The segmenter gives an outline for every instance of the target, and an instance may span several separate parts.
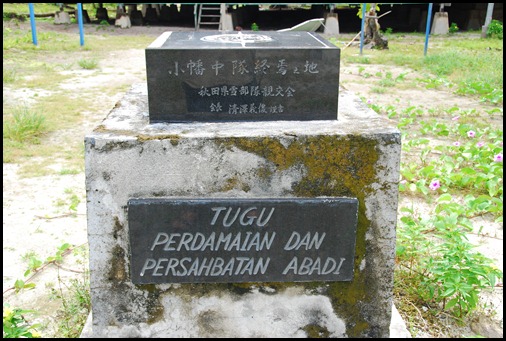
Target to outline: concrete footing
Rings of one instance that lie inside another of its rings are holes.
[[[324,34],[335,35],[339,35],[339,29],[338,14],[336,13],[328,13],[326,17],[324,25]]]
[[[446,12],[436,12],[435,14],[433,24],[432,22],[431,34],[448,34],[449,30],[449,22],[448,13]]]
[[[64,11],[58,11],[60,12],[56,12],[55,15],[54,24],[70,24],[71,22],[69,13],[68,13]]]
[[[131,23],[129,16],[126,14],[122,14],[115,22],[115,26],[119,27],[123,29],[125,28],[129,28],[132,26]]]

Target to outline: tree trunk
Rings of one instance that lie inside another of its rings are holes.
[[[367,15],[365,21],[365,39],[364,43],[371,48],[382,49],[388,49],[388,40],[383,38],[380,33],[380,26],[377,17],[375,8],[377,4],[373,3],[370,10]]]

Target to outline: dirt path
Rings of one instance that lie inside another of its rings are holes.
[[[20,165],[3,163],[3,282],[4,302],[27,309],[33,309],[38,312],[36,321],[46,326],[42,331],[44,337],[54,336],[59,322],[57,310],[62,302],[54,297],[60,292],[61,283],[68,283],[71,279],[82,280],[86,257],[83,253],[87,243],[86,220],[86,198],[84,173],[30,178],[21,178],[18,173]],[[120,53],[112,52],[105,58],[101,59],[99,71],[91,73],[85,71],[72,73],[72,78],[60,85],[62,89],[72,88],[77,92],[93,92],[94,87],[101,87],[106,84],[116,87],[145,81],[144,49],[132,49]],[[435,103],[456,104],[461,108],[476,108],[483,104],[453,95],[449,92],[422,89],[404,90],[390,94],[373,94],[370,85],[365,84],[354,66],[343,66],[341,70],[341,83],[345,88],[381,105],[394,104],[401,98],[405,100],[405,105],[431,106]],[[62,269],[49,265],[33,278],[36,288],[16,295],[13,290],[9,290],[17,279],[27,279],[23,275],[28,267],[28,261],[31,257],[43,260],[54,255],[63,243],[68,243],[82,252],[65,256]],[[50,138],[57,141],[68,135],[83,141],[85,135],[100,123],[124,93],[119,92],[112,96],[97,94],[95,100],[101,103],[103,110],[92,112],[84,112],[83,125],[64,131],[60,131]],[[496,260],[498,268],[502,269],[503,244],[502,225],[485,223],[487,233],[475,238],[481,252]],[[493,320],[486,323],[502,333],[502,289],[486,297],[494,314]],[[127,30],[116,29],[108,33],[122,35],[141,34],[150,35],[155,39],[161,32],[173,30],[193,30],[188,28],[147,27],[133,27]],[[77,25],[67,27],[48,24],[39,24],[38,31],[57,29],[78,34]],[[11,91],[4,84],[4,101],[19,100],[19,94]],[[73,194],[80,200],[75,211],[69,210],[70,198]],[[391,71],[394,76],[407,71],[397,68],[386,69],[381,72]],[[118,73],[118,60],[129,60],[122,64],[122,70]],[[60,168],[56,161],[54,169]],[[406,77],[417,77],[413,74]]]

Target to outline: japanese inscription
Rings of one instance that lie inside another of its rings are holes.
[[[302,120],[337,119],[337,112],[339,80],[339,49],[318,36],[304,32],[271,32],[261,35],[232,34],[224,35],[196,32],[191,34],[179,32],[167,32],[165,37],[161,37],[146,49],[149,112],[150,122],[222,121],[281,120]]]

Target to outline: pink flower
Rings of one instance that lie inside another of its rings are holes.
[[[408,181],[404,179],[400,181],[400,184],[406,184],[407,182]]]
[[[461,116],[456,116],[451,119],[454,121],[455,121],[459,119],[460,117]]]
[[[373,101],[370,99],[368,99],[367,102],[367,104],[372,104]]]
[[[459,145],[460,147],[460,142],[457,141],[453,143],[453,145],[458,147]]]
[[[476,134],[474,131],[471,130],[467,132],[468,137],[473,138],[477,135]]]
[[[485,143],[481,141],[477,143],[476,146],[477,147],[479,148],[484,146],[485,144]]]
[[[503,155],[504,154],[500,153],[494,156],[494,162],[503,162]]]
[[[429,188],[432,190],[437,190],[441,185],[439,180],[434,180],[430,183]]]

